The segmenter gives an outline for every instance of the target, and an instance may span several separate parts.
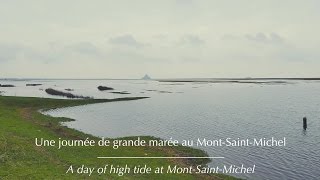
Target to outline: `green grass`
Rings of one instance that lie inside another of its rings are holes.
[[[102,103],[114,101],[119,101],[136,100],[141,98],[128,98],[105,100],[95,100],[91,99],[85,100],[63,100],[39,98],[15,97],[8,97],[0,96],[0,179],[88,179],[88,175],[68,174],[65,173],[69,165],[78,166],[84,165],[94,167],[103,166],[107,164],[122,165],[127,164],[131,166],[148,164],[146,165],[153,167],[172,165],[186,166],[207,163],[209,159],[195,160],[190,161],[184,160],[156,159],[97,159],[96,156],[198,156],[207,156],[205,152],[197,149],[182,147],[170,148],[172,147],[125,147],[115,150],[110,147],[65,147],[59,151],[56,147],[37,147],[34,143],[35,138],[40,138],[58,140],[58,138],[67,139],[84,139],[88,137],[92,139],[98,140],[98,138],[60,125],[60,122],[70,120],[66,118],[57,118],[46,116],[38,112],[41,109],[48,109],[82,105],[94,103]],[[235,179],[229,176],[217,175],[210,175],[182,174],[178,175],[172,174],[164,174],[158,175],[154,174],[148,175],[144,175],[130,174],[120,177],[115,174],[107,174],[99,176],[94,174],[89,179],[180,179]],[[154,137],[141,137],[147,140]],[[126,137],[127,140],[133,137]]]

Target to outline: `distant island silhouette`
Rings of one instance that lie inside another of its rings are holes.
[[[147,80],[151,80],[151,78],[148,74],[144,74],[146,75],[140,79]]]

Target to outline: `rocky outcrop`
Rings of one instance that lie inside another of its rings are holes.
[[[109,90],[115,90],[113,88],[105,86],[98,86],[98,88],[97,86],[98,90],[102,91]]]
[[[64,92],[50,88],[49,88],[45,90],[45,92],[51,95],[60,96],[66,97],[69,98],[73,98],[88,99],[92,99],[92,98],[87,96],[75,95],[71,93]]]

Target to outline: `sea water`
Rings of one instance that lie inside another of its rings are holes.
[[[64,125],[98,136],[113,138],[127,136],[149,135],[167,139],[187,139],[196,141],[198,139],[222,139],[231,138],[235,139],[286,138],[286,145],[281,147],[237,146],[233,147],[219,146],[206,146],[196,147],[204,150],[211,156],[224,157],[224,159],[215,159],[207,165],[214,167],[218,165],[229,165],[233,164],[251,166],[255,165],[255,174],[232,174],[236,176],[251,179],[317,179],[320,175],[320,83],[316,81],[289,81],[291,83],[275,84],[235,83],[177,82],[167,82],[132,80],[27,80],[44,84],[42,86],[26,87],[26,80],[20,81],[0,81],[0,84],[13,84],[17,87],[9,88],[0,88],[0,92],[5,90],[4,95],[47,97],[56,98],[45,93],[44,89],[49,87],[63,90],[67,88],[74,89],[72,93],[97,98],[109,98],[139,96],[146,96],[151,98],[132,101],[127,101],[97,104],[51,110],[45,113],[53,116],[66,117],[77,120],[70,122],[65,122]],[[115,94],[105,91],[101,92],[96,89],[100,85],[113,87],[117,91],[127,91],[132,94]],[[305,115],[308,119],[308,127],[306,131],[302,127],[302,119]]]

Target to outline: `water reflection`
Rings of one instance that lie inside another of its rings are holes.
[[[307,130],[305,129],[302,130],[302,135],[306,136],[307,134]]]

